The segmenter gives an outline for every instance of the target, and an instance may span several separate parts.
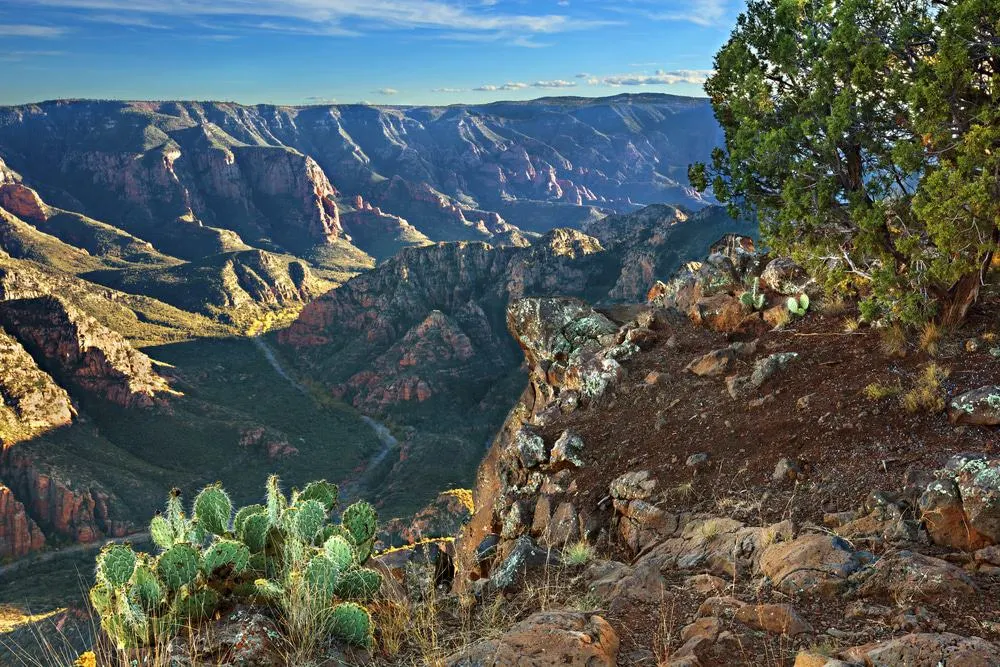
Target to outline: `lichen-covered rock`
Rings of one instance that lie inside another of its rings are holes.
[[[507,556],[495,569],[491,574],[491,582],[496,589],[507,589],[515,584],[519,576],[523,575],[529,568],[542,566],[551,563],[558,562],[558,556],[549,550],[541,549],[527,536],[521,536],[514,542],[513,547]]]
[[[625,473],[614,480],[610,485],[610,495],[617,500],[644,500],[652,496],[657,484],[656,480],[648,470],[642,470]]]
[[[550,464],[553,469],[561,469],[567,467],[572,467],[579,468],[584,466],[582,455],[584,448],[584,443],[581,437],[571,430],[567,430],[562,433],[553,446],[550,455]]]
[[[805,270],[789,258],[777,258],[768,263],[761,275],[762,282],[770,289],[782,295],[796,295],[805,291],[811,280]]]
[[[858,572],[853,577],[860,583],[853,593],[855,597],[876,599],[933,602],[945,599],[974,595],[978,589],[968,574],[961,569],[943,560],[911,551],[904,550],[891,553],[881,558],[872,566]]]
[[[446,659],[444,663],[450,667],[613,667],[618,664],[619,637],[611,625],[600,616],[588,613],[567,611],[538,612],[520,622],[499,638],[475,644]]]
[[[742,397],[760,387],[799,356],[796,352],[781,352],[772,354],[755,362],[753,370],[750,376],[731,376],[726,378],[727,388],[731,396],[735,399]]]
[[[962,496],[956,481],[949,476],[930,483],[920,497],[918,503],[922,519],[930,537],[934,543],[968,551],[978,549],[989,544],[990,540],[973,527],[966,515]]]
[[[938,667],[942,666],[981,667],[993,667],[1000,664],[1000,647],[979,637],[965,637],[948,632],[939,634],[929,633],[911,634],[881,642],[873,646],[865,647],[851,653],[863,657],[865,664],[875,667]]]
[[[957,477],[957,485],[965,514],[972,529],[985,536],[994,543],[1000,542],[1000,460],[980,460],[969,461],[960,470]]]
[[[947,411],[950,423],[991,426],[1000,424],[1000,385],[986,386],[958,395],[949,402]]]

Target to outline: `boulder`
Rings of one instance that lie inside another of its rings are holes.
[[[736,354],[729,348],[715,350],[693,360],[686,368],[687,371],[699,376],[706,376],[710,377],[723,375],[731,369],[735,363],[736,359]]]
[[[887,554],[870,567],[858,572],[855,576],[860,583],[853,595],[860,598],[870,598],[903,603],[923,602],[932,603],[975,595],[979,590],[965,571],[941,559],[910,551],[905,550]]]
[[[584,442],[573,430],[567,430],[562,433],[553,446],[550,455],[550,465],[555,469],[559,469],[567,467],[584,467],[584,462],[582,456],[584,448]]]
[[[450,667],[603,667],[613,667],[617,665],[619,638],[609,623],[596,614],[566,611],[538,612],[518,623],[498,639],[476,643],[445,659],[444,664]]]
[[[866,664],[872,667],[938,667],[942,666],[981,667],[994,667],[1000,664],[1000,647],[978,637],[965,637],[948,632],[939,634],[933,633],[922,633],[910,634],[888,640],[871,647],[864,647],[860,654]]]
[[[980,460],[972,460],[962,467],[957,476],[957,484],[965,514],[971,527],[994,543],[1000,542],[1000,460]]]
[[[976,530],[969,521],[966,515],[958,485],[953,479],[945,478],[931,483],[920,497],[918,503],[923,522],[932,541],[937,544],[968,551],[979,549],[989,544],[990,540]]]
[[[525,573],[529,568],[542,566],[558,562],[558,558],[553,552],[537,547],[530,538],[522,535],[515,542],[510,552],[491,574],[491,581],[496,589],[506,589],[512,587],[516,582],[519,576]]]
[[[825,534],[808,534],[786,543],[781,543],[768,547],[760,557],[760,571],[771,579],[775,587],[787,594],[799,594],[833,596],[844,588],[850,575],[859,569],[861,563],[848,544],[840,538]]]
[[[954,424],[965,424],[991,426],[1000,424],[1000,385],[989,385],[958,395],[949,402],[947,410],[949,421]]]
[[[637,499],[644,500],[651,497],[656,486],[657,482],[650,472],[646,470],[627,472],[614,480],[610,484],[610,496],[617,500],[630,500]]]
[[[760,277],[762,282],[771,290],[782,295],[788,296],[801,294],[812,281],[804,269],[788,258],[776,258],[767,264]]]

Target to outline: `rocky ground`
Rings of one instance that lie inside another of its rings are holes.
[[[509,309],[509,326],[526,353],[532,384],[511,414],[480,471],[475,515],[458,541],[455,591],[488,600],[495,590],[510,598],[556,571],[575,593],[559,601],[587,611],[548,608],[526,618],[491,643],[469,647],[446,659],[445,664],[798,665],[1000,665],[996,596],[1000,583],[994,522],[1000,516],[994,400],[997,357],[989,302],[981,304],[967,330],[940,341],[933,357],[912,345],[891,358],[878,331],[857,325],[850,305],[828,302],[807,316],[772,330],[766,314],[739,307],[733,288],[763,268],[756,258],[734,248],[679,279],[653,290],[651,306],[597,312],[574,300],[526,300]],[[774,265],[763,275],[770,304],[812,289],[790,266]],[[903,408],[904,400],[932,362],[940,369],[939,402],[913,414]],[[596,560],[565,570],[579,540],[594,546]]]

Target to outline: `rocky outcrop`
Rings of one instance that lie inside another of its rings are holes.
[[[0,483],[0,559],[20,557],[43,548],[45,541],[45,537],[34,521],[26,514],[24,505],[15,498],[11,490]]]
[[[20,343],[0,328],[0,449],[37,433],[69,424],[73,418],[74,410],[69,397],[65,390],[58,386],[50,376],[41,370]]]
[[[120,335],[56,297],[48,296],[36,298],[0,302],[0,323],[36,358],[41,360],[45,368],[61,379],[72,382],[123,407],[149,406],[162,394],[169,390],[167,384],[153,369],[149,357],[136,350]]]
[[[69,473],[44,464],[22,448],[16,446],[5,451],[0,459],[0,474],[17,499],[23,504],[26,512],[48,536],[57,536],[75,542],[92,542],[105,537],[121,537],[136,529],[130,521],[120,519],[114,505],[117,500],[98,485],[80,484],[70,478]]]
[[[527,667],[555,667],[565,665],[583,667],[613,667],[618,664],[619,639],[617,633],[605,619],[598,615],[578,612],[555,611],[537,613],[520,622],[498,639],[475,644],[446,659],[444,663],[450,667],[489,667],[495,665],[505,665]]]
[[[350,237],[352,243],[372,256],[379,262],[391,257],[403,248],[408,247],[429,245],[433,242],[424,234],[411,225],[407,220],[397,215],[383,212],[378,206],[374,206],[358,194],[353,203],[353,210],[347,210],[341,213],[341,222],[345,231]]]
[[[44,203],[35,191],[19,183],[4,183],[0,180],[0,207],[26,221],[34,223],[43,222],[48,218],[48,209]]]

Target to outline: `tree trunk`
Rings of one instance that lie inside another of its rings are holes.
[[[981,272],[977,271],[962,277],[948,292],[946,297],[942,302],[942,310],[940,314],[940,323],[945,327],[956,327],[964,321],[971,306],[977,299],[982,282]],[[990,261],[991,257],[987,259],[987,263]]]

